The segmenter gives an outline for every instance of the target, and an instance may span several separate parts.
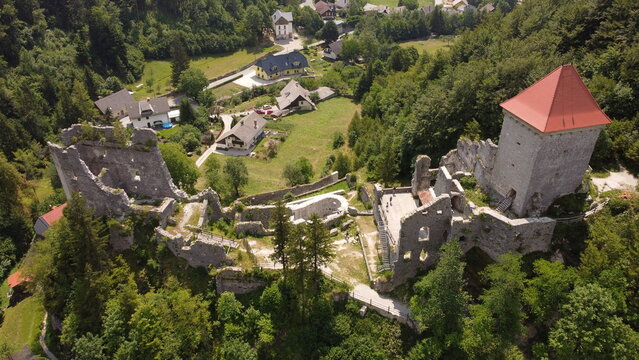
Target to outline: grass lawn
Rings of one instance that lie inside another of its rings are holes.
[[[269,47],[250,49],[245,49],[232,53],[227,53],[210,56],[199,57],[191,59],[190,66],[202,70],[207,78],[210,79],[227,73],[250,63],[269,52],[279,50],[280,46],[274,45]],[[169,60],[154,60],[145,63],[144,71],[141,79],[127,86],[130,90],[136,92],[132,95],[139,100],[151,96],[157,96],[168,92],[172,90],[171,81],[171,68]],[[144,85],[138,88],[139,83]]]
[[[37,341],[40,330],[40,326],[44,315],[44,310],[41,296],[31,296],[19,302],[15,307],[9,308],[5,310],[3,323],[0,329],[0,341],[6,341],[14,353],[20,350],[23,346],[28,345],[35,351],[37,348]],[[1,296],[5,296],[4,292]]]
[[[423,40],[413,41],[409,41],[400,43],[400,47],[407,47],[412,46],[416,48],[421,55],[424,51],[429,54],[435,54],[438,50],[443,49],[448,49],[454,41],[454,37],[440,37],[442,38],[434,39]]]
[[[334,98],[318,104],[318,109],[314,111],[298,113],[270,123],[266,127],[275,127],[288,131],[290,135],[281,145],[277,155],[274,159],[264,160],[245,157],[244,160],[247,166],[249,174],[249,184],[243,191],[247,195],[270,191],[287,187],[285,181],[282,177],[282,171],[285,165],[296,160],[302,156],[308,158],[313,167],[315,175],[312,181],[319,179],[327,157],[332,153],[337,152],[332,149],[332,139],[334,133],[340,131],[345,135],[352,116],[357,109],[357,105],[347,98]],[[213,154],[222,162],[226,161],[226,156]],[[263,140],[255,151],[258,151],[265,142]]]
[[[246,111],[250,108],[260,107],[266,104],[273,103],[272,99],[270,95],[262,95],[242,103],[241,103],[236,106],[232,108],[227,109],[226,112],[231,113],[243,112]]]
[[[365,2],[370,3],[376,5],[383,5],[395,7],[398,6],[398,0],[368,0]],[[434,0],[418,0],[420,8],[421,6],[434,5]]]
[[[246,89],[243,86],[230,82],[214,89],[213,88],[213,93],[216,98],[218,99],[225,96],[232,96],[237,93],[243,91],[241,90]]]

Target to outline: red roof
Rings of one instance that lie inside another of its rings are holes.
[[[540,131],[545,133],[550,132],[574,129],[608,124],[612,121],[604,114],[572,65],[563,65],[552,72],[514,97],[499,104],[506,110]]]
[[[50,226],[61,218],[63,217],[63,210],[67,205],[67,203],[65,203],[61,205],[56,207],[54,206],[53,205],[52,210],[42,215],[41,218]]]
[[[30,279],[26,277],[23,277],[21,271],[16,271],[16,272],[10,275],[7,280],[10,288],[13,288],[23,283],[24,282],[30,281]]]

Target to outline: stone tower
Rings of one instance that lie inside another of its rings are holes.
[[[556,198],[574,192],[582,182],[599,133],[610,120],[601,110],[572,65],[565,65],[558,68],[516,96],[500,104],[504,111],[504,119],[499,140],[499,146],[492,174],[491,185],[493,191],[504,197],[501,206],[505,208],[509,206],[511,211],[520,216],[537,215],[548,208]]]

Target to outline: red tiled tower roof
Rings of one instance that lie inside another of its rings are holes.
[[[65,203],[61,205],[56,207],[52,207],[52,210],[42,215],[41,218],[50,226],[61,218],[63,217],[63,210],[67,205],[67,203]]]
[[[609,124],[611,120],[604,114],[572,65],[563,65],[552,72],[514,97],[501,103],[500,106],[543,133],[566,130]]]

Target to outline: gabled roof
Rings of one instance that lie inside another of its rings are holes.
[[[218,142],[223,140],[232,135],[236,137],[245,143],[249,143],[256,136],[262,131],[267,121],[263,117],[253,111],[252,113],[243,118],[238,122],[237,122],[233,128],[221,136],[217,141]]]
[[[495,10],[493,3],[488,3],[479,9],[480,12],[491,12]]]
[[[63,212],[64,208],[68,205],[65,203],[59,206],[53,206],[51,210],[39,217],[43,220],[44,221],[50,226],[52,225],[64,216]]]
[[[280,18],[284,18],[286,21],[291,22],[293,21],[293,17],[292,12],[283,12],[279,10],[276,10],[274,14],[272,16],[273,22],[277,22]]]
[[[563,65],[552,72],[514,97],[501,103],[501,107],[538,130],[545,133],[557,131],[568,130],[608,124],[611,120],[604,114],[572,65]]]
[[[102,98],[95,101],[95,104],[103,115],[110,108],[113,115],[117,114],[121,111],[126,109],[126,105],[135,101],[127,89],[123,89],[119,91]]]
[[[333,11],[335,5],[332,3],[328,3],[322,0],[321,0],[314,4],[316,5],[315,6],[316,12],[321,15],[325,14],[325,13]]]
[[[341,53],[343,45],[343,41],[342,40],[338,40],[334,42],[333,42],[327,46],[336,56],[339,56]]]
[[[280,96],[276,98],[277,103],[280,110],[284,110],[288,108],[294,101],[301,97],[308,102],[314,107],[315,105],[310,98],[310,92],[304,88],[295,80],[291,80],[280,92]]]
[[[7,278],[8,284],[10,288],[14,288],[19,285],[25,282],[31,281],[32,280],[27,277],[23,276],[21,271],[16,271],[16,272],[12,274]]]
[[[170,112],[170,108],[166,97],[160,97],[158,98],[152,98],[145,100],[140,101],[127,104],[127,109],[130,119],[137,119],[143,116],[150,116],[145,114],[141,114],[146,111],[149,111],[151,115],[166,113]]]
[[[290,53],[278,55],[269,56],[258,61],[255,65],[261,68],[269,75],[288,69],[299,68],[304,68],[308,67],[308,62],[304,55],[296,51]]]

